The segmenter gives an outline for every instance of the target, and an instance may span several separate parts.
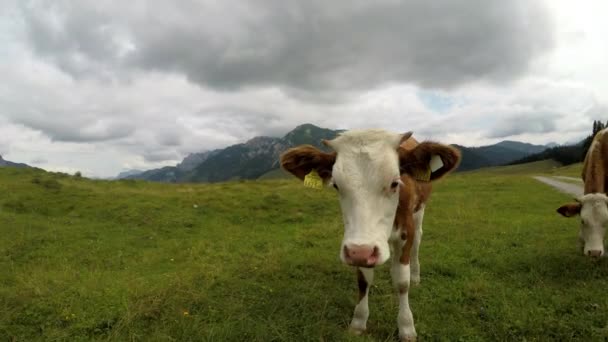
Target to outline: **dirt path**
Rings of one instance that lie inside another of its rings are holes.
[[[551,186],[560,191],[575,196],[579,196],[583,194],[583,189],[582,185],[571,183],[567,183],[554,179],[558,177],[553,177],[535,176],[534,178],[539,181]]]

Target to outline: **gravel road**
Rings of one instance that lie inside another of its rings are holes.
[[[558,177],[553,177],[535,176],[534,178],[539,181],[551,186],[560,191],[574,196],[579,196],[583,194],[583,187],[581,181],[581,185],[572,183],[563,182],[556,179]],[[576,179],[572,178],[568,177],[568,179]]]

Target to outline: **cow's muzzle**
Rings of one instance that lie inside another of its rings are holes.
[[[603,251],[601,250],[588,250],[587,253],[587,255],[593,258],[599,258],[603,255]]]
[[[350,244],[344,246],[344,250],[343,250],[345,262],[349,265],[361,267],[374,267],[379,260],[379,250],[377,246],[367,245],[362,245]]]

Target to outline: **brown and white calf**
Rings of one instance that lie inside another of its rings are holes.
[[[605,228],[608,223],[608,197],[605,195],[608,190],[608,128],[597,133],[586,155],[583,166],[582,178],[584,182],[584,194],[576,199],[574,203],[567,203],[556,210],[565,217],[572,217],[578,215],[581,217],[581,222],[579,234],[579,243],[585,256],[586,255],[597,258],[604,255],[604,244]]]
[[[399,294],[399,311],[397,320],[400,339],[405,340],[414,340],[416,336],[412,313],[409,306],[408,295],[410,280],[417,284],[420,280],[418,250],[422,233],[422,222],[426,203],[431,193],[431,182],[445,176],[457,166],[460,160],[460,152],[452,147],[431,142],[418,143],[411,137],[412,133],[400,134],[392,133],[382,130],[347,131],[333,140],[323,142],[335,152],[326,153],[310,145],[301,146],[290,149],[281,156],[281,164],[284,169],[301,179],[315,169],[326,185],[331,185],[337,190],[344,223],[344,234],[340,249],[340,258],[344,263],[357,267],[359,298],[350,327],[351,332],[360,333],[365,331],[369,314],[368,303],[369,288],[373,280],[374,266],[381,265],[392,256],[391,272],[393,283]],[[426,177],[427,181],[416,181],[421,177]],[[435,165],[431,171],[432,160]]]

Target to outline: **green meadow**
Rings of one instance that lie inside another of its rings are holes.
[[[346,330],[358,298],[355,271],[339,262],[338,254],[343,228],[334,189],[319,191],[306,189],[295,179],[248,181],[213,184],[159,184],[140,181],[97,181],[32,170],[0,168],[0,341],[396,341],[397,297],[392,289],[387,264],[376,269],[376,283],[371,287],[369,331],[364,337],[350,336]],[[554,210],[570,198],[533,179],[530,174],[575,174],[575,166],[562,171],[555,165],[548,163],[455,174],[438,183],[426,211],[420,256],[422,283],[410,291],[410,301],[420,341],[587,341],[608,339],[608,261],[589,261],[576,247],[578,220],[561,218]]]

